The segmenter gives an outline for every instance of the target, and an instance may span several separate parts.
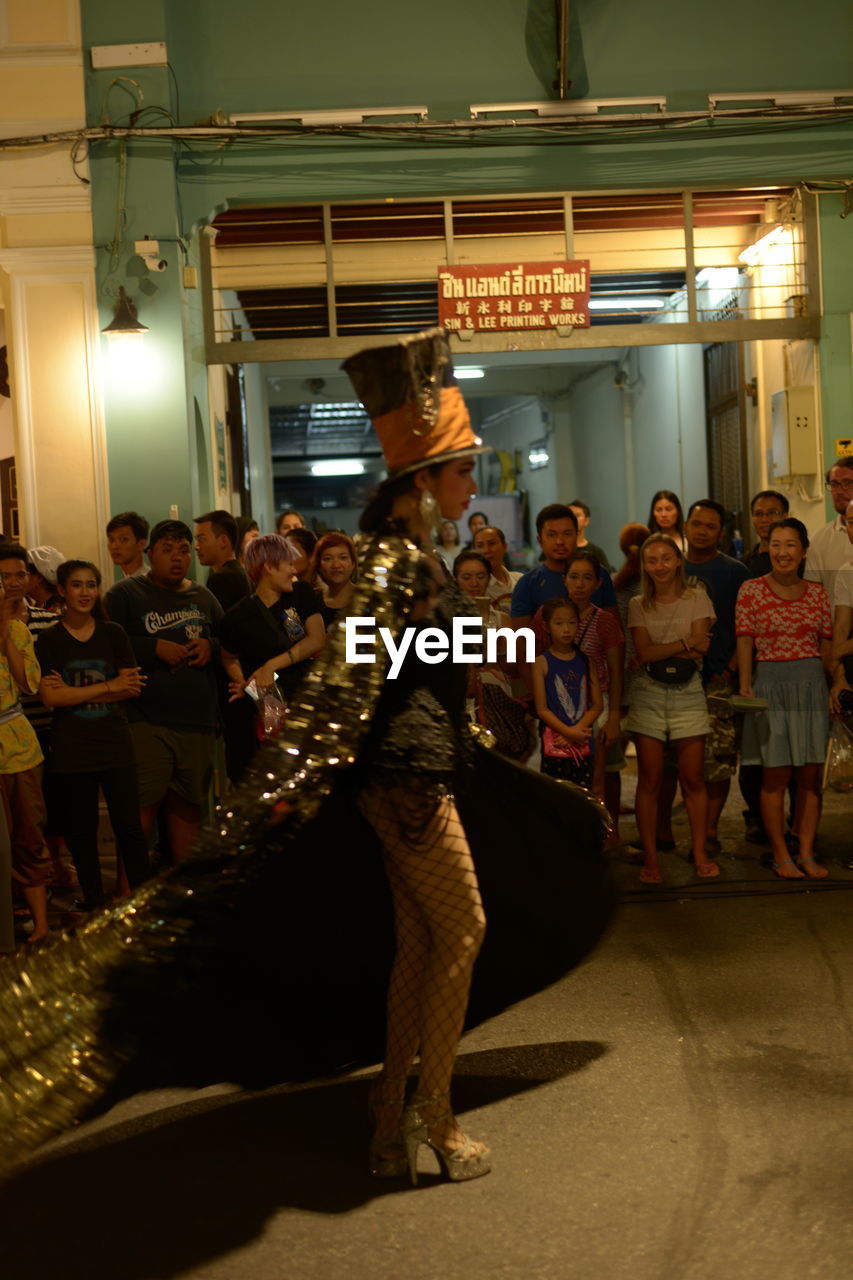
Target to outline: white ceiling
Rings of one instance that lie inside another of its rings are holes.
[[[485,378],[465,381],[461,384],[467,401],[475,401],[483,397],[538,394],[552,396],[568,389],[572,383],[601,365],[619,361],[625,353],[621,348],[553,352],[519,351],[498,352],[480,356],[455,354],[456,367],[472,365],[486,370]],[[266,364],[264,370],[270,407],[307,404],[318,400],[326,402],[353,402],[354,396],[351,385],[336,360],[311,360]],[[311,388],[308,383],[321,380],[324,386]]]

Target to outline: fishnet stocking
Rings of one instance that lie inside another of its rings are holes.
[[[485,931],[485,917],[467,839],[453,799],[428,793],[413,780],[411,787],[372,785],[360,794],[360,809],[379,837],[393,896],[397,947],[388,990],[386,1051],[383,1074],[389,1082],[406,1078],[416,1055],[420,1054],[419,1098],[433,1098],[448,1094],[453,1066],[467,1006],[472,970]],[[465,1140],[450,1113],[447,1098],[421,1110],[435,1140],[451,1150],[463,1146]],[[399,1144],[400,1109],[384,1105],[377,1115],[376,1144],[392,1148]]]

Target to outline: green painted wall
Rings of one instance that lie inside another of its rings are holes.
[[[110,321],[118,286],[123,286],[137,307],[140,321],[149,328],[137,357],[117,374],[108,345],[105,352],[105,407],[111,510],[137,509],[154,522],[167,516],[173,504],[190,526],[194,514],[211,506],[210,461],[206,429],[207,393],[199,296],[183,289],[181,276],[184,254],[179,242],[180,206],[175,174],[176,146],[168,141],[122,145],[111,143],[94,148],[91,158],[93,217],[102,323]],[[144,109],[139,124],[163,123],[165,118],[151,107],[172,108],[172,79],[165,68],[123,68],[87,73],[86,90],[89,119],[97,121],[105,115],[115,123],[128,123],[141,100]],[[82,5],[85,46],[167,38],[165,0],[147,0],[126,12],[109,0]],[[150,272],[134,251],[133,242],[147,236],[159,241],[161,254],[170,264],[164,272]]]
[[[171,0],[166,6],[170,54],[181,85],[183,118],[197,121],[218,108],[233,111],[308,107],[426,103],[437,119],[459,114],[472,102],[509,101],[552,97],[554,29],[554,0],[432,0],[428,5],[404,0],[328,0],[311,6],[287,0]],[[853,49],[849,5],[843,0],[815,0],[806,7],[798,0],[717,0],[712,7],[678,0],[572,0],[570,52],[572,95],[588,97],[667,94],[675,108],[703,106],[708,91],[848,87]],[[146,3],[109,20],[150,39],[143,20]],[[85,1],[84,9],[119,9],[108,0]]]
[[[658,186],[744,185],[852,176],[853,123],[742,134],[725,125],[591,143],[518,131],[481,145],[314,138],[248,144],[132,142],[127,146],[127,193],[120,260],[109,270],[107,249],[98,251],[105,321],[111,317],[110,292],[121,282],[136,300],[161,363],[144,396],[113,387],[106,401],[112,507],[138,506],[154,518],[173,501],[188,513],[207,504],[211,466],[197,422],[207,408],[197,296],[181,289],[178,246],[169,243],[170,271],[151,277],[131,255],[133,239],[190,236],[217,210],[238,203]],[[434,0],[428,7],[395,0],[328,0],[312,7],[283,0],[140,0],[128,7],[111,0],[81,0],[85,46],[165,39],[172,67],[86,73],[89,121],[128,122],[135,100],[122,86],[107,87],[115,75],[133,76],[145,94],[143,124],[165,123],[167,110],[183,123],[204,122],[215,112],[425,103],[433,119],[463,118],[471,103],[548,98],[553,71],[553,0]],[[702,109],[709,92],[843,88],[851,82],[853,31],[846,0],[751,0],[718,0],[712,8],[671,0],[572,0],[571,71],[574,97],[666,94],[671,109]],[[826,335],[820,346],[826,442],[849,431],[851,376],[849,313],[853,304],[853,219],[840,222],[835,198],[822,200]],[[114,144],[98,144],[91,155],[96,245],[107,246],[115,234],[119,152]]]
[[[470,103],[535,100],[553,97],[554,0],[434,0],[429,6],[385,0],[364,4],[332,0],[311,8],[275,0],[244,0],[235,23],[232,0],[184,0],[169,5],[168,41],[181,92],[181,117],[195,122],[214,113],[336,106],[427,104],[433,119],[466,118]],[[550,140],[539,145],[404,147],[398,143],[341,145],[330,140],[269,149],[226,149],[209,165],[197,158],[181,166],[188,226],[225,200],[280,199],[298,200],[630,186],[765,182],[849,173],[853,132],[847,127],[729,139],[722,125],[692,140],[683,133],[622,144],[562,145]],[[846,86],[851,78],[853,39],[847,0],[814,0],[805,22],[802,0],[720,0],[708,9],[679,0],[573,0],[570,49],[571,97],[666,95],[671,109],[703,108],[709,92]]]
[[[146,90],[146,104],[171,107],[184,123],[208,121],[214,112],[425,103],[434,119],[465,118],[470,103],[552,98],[554,0],[434,0],[428,8],[395,0],[374,0],[370,5],[334,0],[310,8],[281,0],[244,0],[236,10],[231,0],[142,0],[129,9],[106,0],[82,0],[86,44],[166,38],[176,82],[160,71],[135,74]],[[720,123],[694,134],[681,131],[623,142],[573,143],[523,134],[475,147],[309,139],[267,144],[182,147],[177,154],[185,232],[227,203],[268,199],[307,200],[476,192],[786,181],[850,174],[853,128],[847,124],[734,136]],[[853,29],[846,0],[813,0],[805,22],[801,0],[718,0],[702,26],[700,7],[673,0],[642,5],[633,0],[572,0],[571,97],[666,94],[670,108],[702,109],[710,92],[846,87],[853,62]],[[89,120],[99,120],[103,86],[113,73],[89,73]]]
[[[102,325],[111,320],[115,295],[120,284],[137,305],[139,318],[148,328],[136,361],[130,359],[119,374],[114,369],[113,354],[105,342],[105,401],[111,509],[138,509],[153,522],[167,515],[170,506],[176,504],[185,517],[193,507],[194,444],[187,431],[187,368],[185,362],[185,326],[180,279],[180,255],[174,242],[177,226],[171,145],[159,144],[142,155],[128,155],[126,190],[128,214],[125,244],[113,262],[107,248],[96,255]],[[119,163],[115,148],[102,150],[92,163],[93,211],[96,244],[107,245],[114,236]],[[160,239],[161,251],[170,263],[167,271],[152,274],[134,254],[132,241],[147,234]]]

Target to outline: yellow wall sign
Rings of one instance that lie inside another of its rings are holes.
[[[841,438],[835,440],[835,452],[837,457],[853,455],[853,437]]]

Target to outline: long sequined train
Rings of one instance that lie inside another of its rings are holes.
[[[283,735],[261,751],[249,778],[230,795],[215,827],[205,831],[191,858],[63,939],[0,962],[0,1169],[6,1168],[90,1111],[132,1091],[168,1083],[204,1084],[229,1080],[252,1087],[322,1075],[377,1061],[382,1053],[385,989],[394,946],[391,904],[376,837],[355,806],[362,756],[385,683],[385,662],[347,664],[343,629],[337,628],[306,678]],[[452,785],[476,863],[489,929],[475,969],[468,1019],[469,1026],[556,980],[594,947],[612,914],[614,898],[601,852],[602,828],[599,807],[575,790],[520,768],[477,743],[461,762]],[[364,550],[352,611],[399,635],[419,594],[422,559],[405,538],[376,537]],[[281,798],[294,808],[286,824],[270,827],[271,811]]]

